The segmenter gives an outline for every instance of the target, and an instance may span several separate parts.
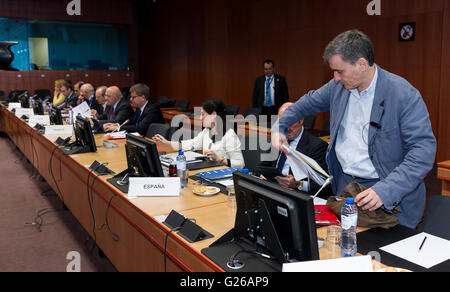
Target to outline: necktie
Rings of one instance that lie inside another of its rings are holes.
[[[278,162],[277,169],[281,172],[283,169],[285,165],[287,158],[286,154],[283,152],[282,151],[278,160]],[[288,140],[289,145],[292,141]]]
[[[110,113],[109,116],[109,120],[112,121],[113,121],[114,117],[114,107],[111,107]]]
[[[141,108],[137,109],[136,113],[135,124],[137,126],[139,122],[141,115],[141,109],[139,109]]]
[[[270,77],[271,78],[266,79],[266,104],[264,104],[268,107],[272,106],[273,105],[272,103],[271,88],[271,84],[273,80],[274,76]]]

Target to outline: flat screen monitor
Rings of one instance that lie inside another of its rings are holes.
[[[53,107],[49,108],[49,110],[50,122],[55,125],[62,125],[63,123],[61,112],[62,111],[58,108]]]
[[[128,169],[135,171],[133,176],[144,177],[164,177],[164,175],[158,153],[157,147],[155,143],[144,138],[141,138],[127,133],[126,152],[127,161],[128,165]]]
[[[34,114],[39,115],[44,115],[44,110],[42,101],[38,100],[36,100],[33,107]]]
[[[24,92],[18,96],[19,102],[21,103],[21,107],[24,108],[30,108],[29,96],[27,91]]]
[[[77,116],[76,119],[74,126],[74,130],[76,137],[76,143],[84,149],[83,153],[90,152],[95,152],[98,150],[97,149],[91,126],[89,120],[86,119],[80,116]],[[59,112],[61,111],[58,108]]]
[[[280,263],[315,260],[319,259],[314,206],[312,197],[304,193],[283,188],[277,184],[267,181],[251,175],[235,172],[233,175],[236,195],[237,209],[235,224],[235,239],[243,238],[252,242],[257,246],[267,249],[276,260]]]

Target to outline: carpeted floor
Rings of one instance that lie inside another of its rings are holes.
[[[97,248],[84,230],[71,213],[63,208],[61,201],[50,188],[33,170],[31,165],[8,138],[0,135],[0,204],[1,208],[0,225],[0,272],[30,271],[37,272],[64,272],[68,269],[83,272],[112,272],[117,270],[107,259],[99,257]],[[24,223],[35,221],[43,224],[39,233],[37,225],[27,225]],[[41,218],[36,218],[38,214],[43,214]]]

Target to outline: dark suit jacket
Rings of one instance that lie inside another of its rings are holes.
[[[120,124],[124,123],[127,119],[131,119],[134,113],[132,108],[128,101],[122,98],[119,102],[114,112],[114,116],[112,120],[109,119],[111,111],[114,108],[111,106],[107,106],[103,114],[99,115],[98,114],[98,119],[101,124],[108,123],[116,123]]]
[[[98,112],[96,113],[101,113],[103,112],[103,108],[102,107],[97,101],[95,95],[94,96],[92,102],[89,104],[89,101],[87,101],[89,105],[91,109],[94,109]]]
[[[285,78],[280,75],[274,74],[274,79],[275,105],[277,112],[283,103],[289,102],[289,97],[287,83]],[[265,90],[266,86],[266,82],[265,75],[264,75],[257,78],[255,82],[253,93],[253,107],[260,108],[264,106]]]
[[[152,123],[165,123],[164,118],[159,106],[150,101],[148,101],[147,105],[146,105],[138,123],[136,124],[137,110],[134,114],[130,122],[123,126],[120,130],[125,130],[129,133],[138,132],[140,134],[145,136],[149,127]]]
[[[77,106],[78,96],[73,90],[72,93],[68,96],[66,98],[64,102],[60,107],[61,108],[65,108],[71,106],[71,107],[75,107]]]
[[[326,154],[328,146],[328,143],[315,136],[304,130],[301,138],[296,148],[296,150],[304,154],[313,159],[328,173],[328,168],[326,162]],[[331,184],[325,188],[321,192],[318,196],[325,199],[332,195]],[[321,188],[318,184],[311,179],[310,180],[310,187],[309,194],[313,195]],[[276,167],[278,159],[270,162],[263,162],[262,165]]]

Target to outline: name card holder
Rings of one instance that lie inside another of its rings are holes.
[[[21,103],[11,103],[11,101],[8,105],[8,110],[12,111],[14,109],[21,108]]]
[[[45,129],[45,135],[68,135],[72,135],[73,133],[73,126],[71,125],[52,125],[50,126],[46,126]]]
[[[39,124],[43,126],[49,126],[50,124],[50,119],[48,115],[34,115],[30,116],[28,124],[32,127],[33,127],[37,124]]]
[[[15,115],[20,118],[25,115],[26,116],[30,117],[30,116],[34,115],[34,112],[32,108],[16,108]]]
[[[137,178],[129,177],[129,188],[128,195],[138,197],[170,197],[179,196],[181,191],[181,187],[180,178],[176,177],[165,178],[161,177],[151,178]]]

